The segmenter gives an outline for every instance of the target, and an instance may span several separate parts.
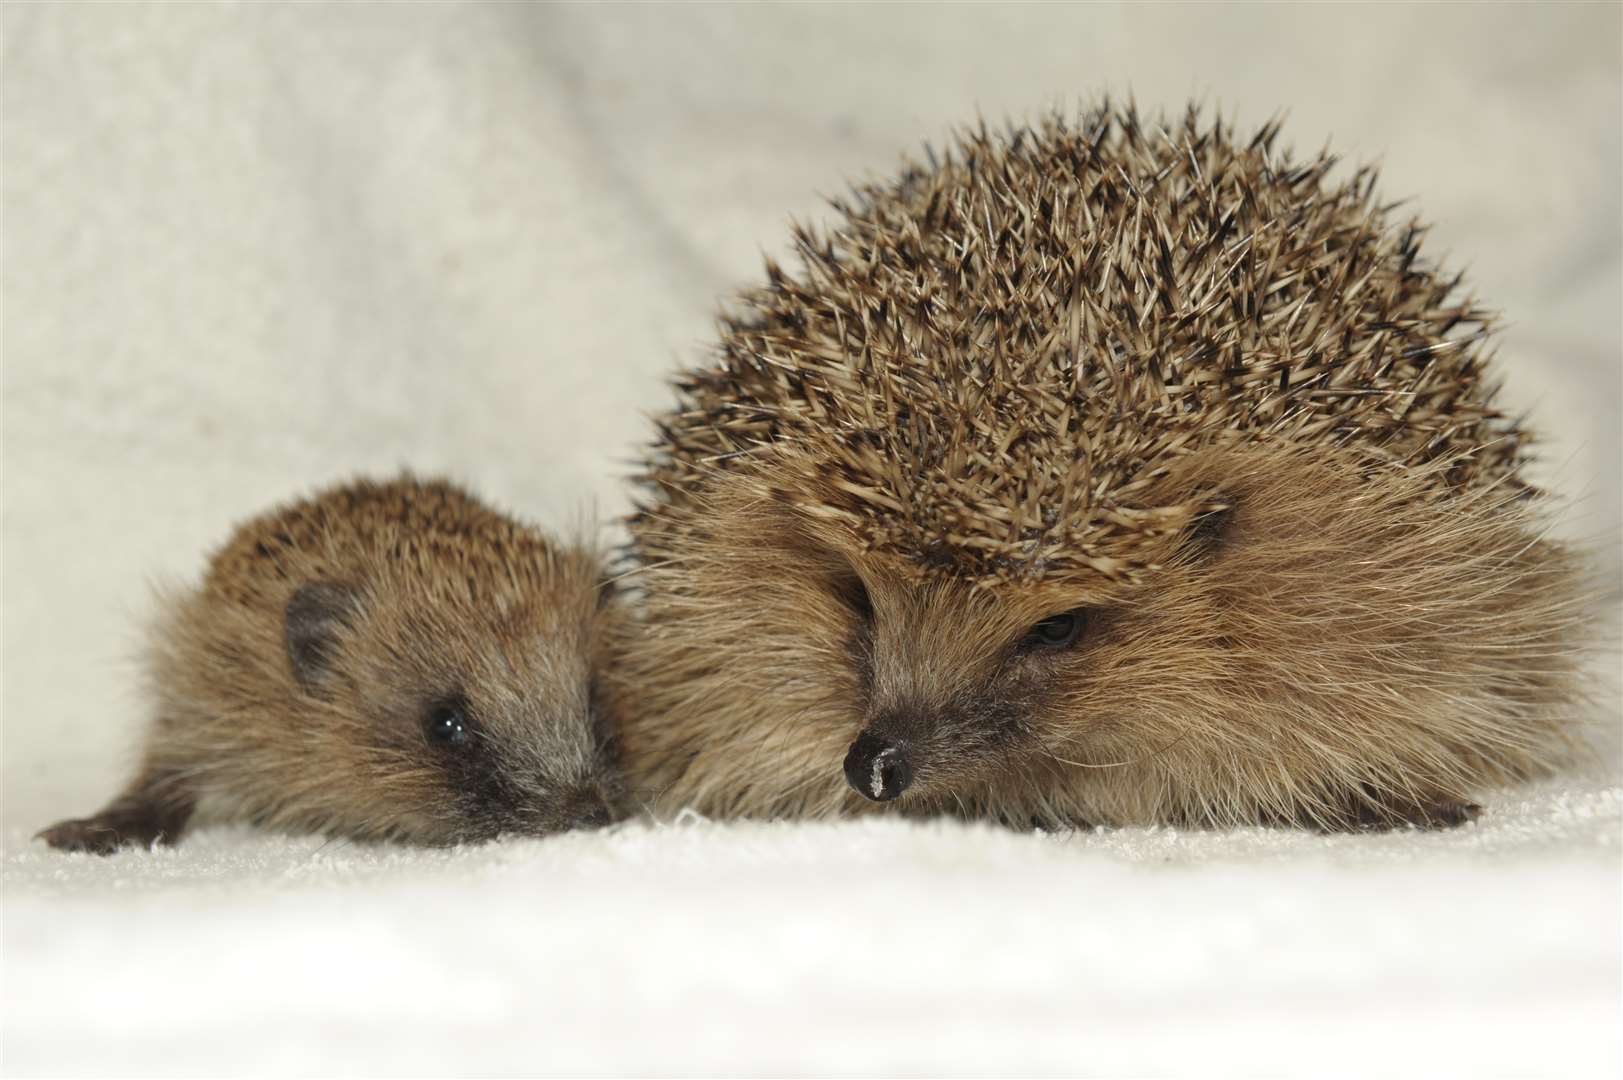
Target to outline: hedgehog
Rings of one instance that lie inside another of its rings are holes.
[[[135,780],[94,817],[60,822],[39,834],[53,847],[107,854],[125,845],[177,844],[194,818],[351,838],[441,845],[486,840],[503,833],[536,835],[608,823],[617,789],[612,723],[593,695],[592,674],[616,607],[601,586],[601,558],[587,545],[565,546],[495,510],[450,483],[404,476],[388,482],[361,480],[325,490],[247,521],[214,556],[200,587],[167,596],[149,635],[147,663],[154,715]]]
[[[1200,107],[1153,119],[1107,100],[990,132],[983,120],[906,162],[898,177],[853,185],[826,227],[793,225],[794,268],[767,258],[764,282],[724,309],[714,355],[676,377],[677,406],[659,418],[628,530],[638,640],[615,666],[613,697],[627,701],[622,743],[629,782],[656,813],[685,808],[720,817],[818,817],[881,809],[1043,827],[1281,825],[1333,830],[1458,824],[1473,817],[1485,789],[1546,773],[1574,758],[1591,612],[1584,553],[1548,537],[1551,500],[1522,477],[1532,442],[1523,425],[1497,409],[1489,362],[1497,316],[1420,249],[1427,228],[1379,201],[1374,167],[1340,170],[1328,151],[1300,160],[1280,144],[1278,118],[1247,135]]]

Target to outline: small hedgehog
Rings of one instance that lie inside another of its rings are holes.
[[[202,587],[169,600],[150,637],[149,677],[156,711],[136,780],[95,817],[61,822],[39,834],[56,848],[108,853],[126,844],[176,843],[197,810],[200,817],[363,839],[388,839],[435,845],[484,840],[506,832],[540,834],[608,822],[615,781],[608,730],[590,692],[594,657],[615,607],[601,602],[599,558],[587,550],[562,547],[450,485],[407,477],[386,483],[356,482],[271,511],[241,526],[212,559]]]
[[[796,273],[767,262],[767,280],[725,315],[715,361],[684,374],[642,476],[648,494],[630,524],[642,623],[615,674],[619,697],[637,694],[623,731],[626,773],[657,809],[766,817],[843,814],[884,802],[909,813],[954,813],[1026,826],[1298,824],[1325,829],[1460,823],[1484,786],[1544,773],[1571,752],[1589,619],[1583,559],[1547,537],[1540,495],[1520,478],[1529,437],[1494,407],[1485,351],[1494,318],[1419,252],[1424,228],[1379,204],[1370,167],[1333,181],[1331,156],[1298,162],[1276,147],[1277,120],[1247,139],[1194,107],[1170,123],[1107,104],[991,135],[982,124],[889,182],[859,186],[830,229],[795,228]]]

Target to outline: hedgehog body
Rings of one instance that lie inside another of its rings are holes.
[[[1276,123],[1245,139],[1193,109],[1170,125],[1107,105],[992,136],[982,128],[842,202],[830,229],[795,229],[798,271],[776,267],[725,316],[714,362],[684,373],[643,475],[648,498],[631,521],[642,638],[619,665],[627,772],[658,808],[759,816],[829,815],[879,807],[1050,824],[1303,822],[1323,826],[1459,820],[1483,786],[1542,773],[1569,753],[1586,620],[1580,559],[1543,535],[1542,498],[1520,479],[1528,438],[1495,408],[1485,360],[1493,317],[1419,253],[1423,228],[1378,205],[1369,168],[1333,183],[1331,157],[1297,163],[1276,148]]]
[[[542,833],[606,819],[615,777],[589,691],[595,653],[611,610],[598,605],[599,558],[588,549],[562,546],[448,484],[405,477],[387,483],[357,481],[278,508],[242,525],[212,559],[202,586],[167,598],[149,641],[148,671],[154,714],[136,781],[98,816],[60,823],[42,834],[53,846],[106,853],[128,843],[177,842],[193,815],[343,836],[437,844],[482,840],[503,832]]]

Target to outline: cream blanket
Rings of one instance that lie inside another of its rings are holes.
[[[179,850],[96,861],[49,854],[26,838],[43,823],[96,807],[122,778],[143,719],[134,656],[150,578],[190,580],[234,520],[321,481],[401,466],[448,472],[502,503],[556,526],[624,511],[623,477],[674,364],[700,356],[715,301],[784,247],[788,217],[821,215],[819,198],[982,111],[993,120],[1106,89],[1174,110],[1193,92],[1254,124],[1288,107],[1287,139],[1384,162],[1384,190],[1436,222],[1429,248],[1467,266],[1482,297],[1506,310],[1505,400],[1547,436],[1547,482],[1574,501],[1566,532],[1609,535],[1608,568],[1619,572],[1621,16],[1617,5],[1292,7],[267,5],[8,4],[4,10],[4,1067],[7,1072],[832,1072],[1595,1074],[1618,1068],[1620,788],[1613,741],[1596,775],[1495,797],[1481,822],[1453,834],[1334,838],[1275,832],[1190,835],[1159,830],[1048,838],[944,825],[646,826],[449,853],[373,850],[227,832],[202,833]],[[1615,733],[1615,702],[1596,714]]]

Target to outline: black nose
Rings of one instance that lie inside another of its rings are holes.
[[[912,765],[903,747],[882,736],[865,731],[852,743],[844,762],[844,772],[850,786],[865,797],[874,801],[889,801],[903,793],[913,781]]]
[[[577,813],[572,822],[572,827],[578,829],[595,829],[605,827],[612,823],[613,817],[608,807],[602,805]]]

